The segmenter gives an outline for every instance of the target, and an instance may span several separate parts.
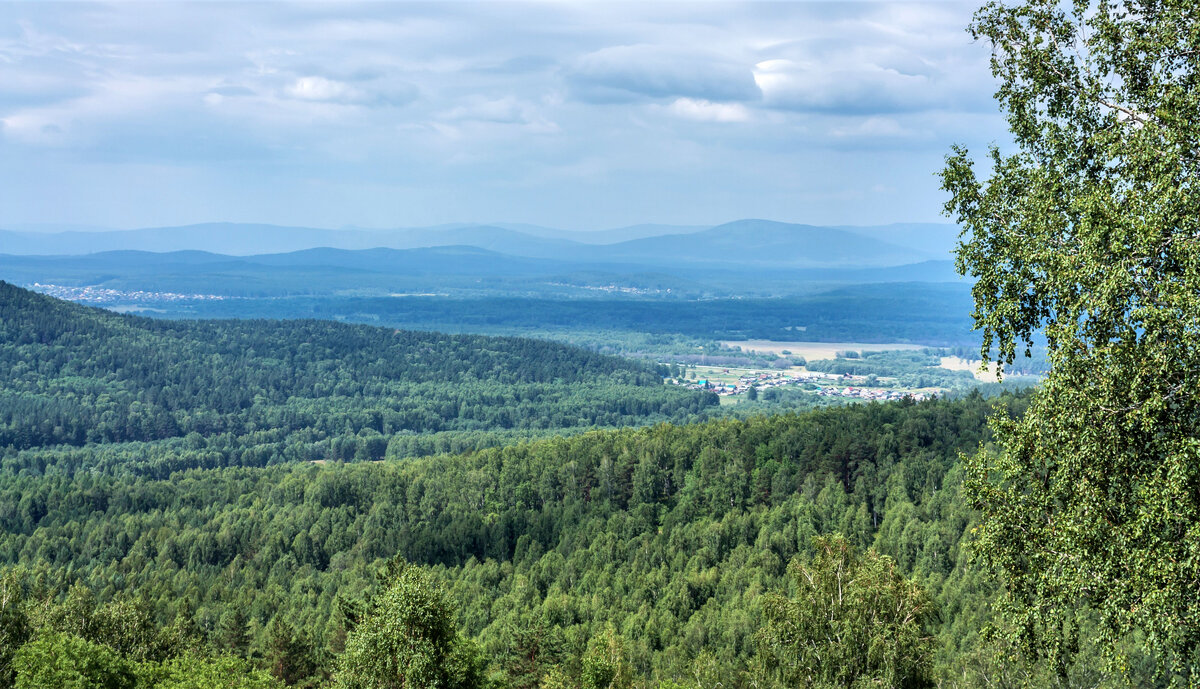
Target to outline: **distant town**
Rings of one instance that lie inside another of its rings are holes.
[[[591,285],[562,282],[549,282],[548,285],[555,287],[562,287],[611,293],[638,295],[652,295],[671,294],[672,290],[669,288],[664,289],[636,287],[616,284],[598,285]]]
[[[173,301],[214,300],[224,300],[230,298],[222,295],[202,294],[192,294],[138,290],[130,291],[112,289],[95,286],[84,286],[78,287],[49,284],[33,283],[24,286],[28,289],[62,299],[79,302],[97,304],[138,303]]]
[[[858,379],[853,376],[814,372],[784,373],[757,372],[743,375],[733,382],[717,382],[706,379],[690,380],[679,380],[675,382],[690,389],[711,391],[720,396],[731,396],[747,393],[752,387],[761,392],[769,389],[790,386],[806,386],[815,394],[822,396],[852,398],[870,401],[898,400],[909,397],[918,402],[929,397],[927,393],[902,390],[845,385]]]

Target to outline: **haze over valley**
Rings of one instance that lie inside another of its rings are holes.
[[[1171,0],[940,2],[304,2],[298,1],[0,2],[0,689],[1196,689],[1200,676],[1200,114],[1200,18],[1193,3]]]
[[[9,253],[0,257],[0,279],[59,297],[119,310],[172,318],[227,317],[323,318],[416,329],[539,336],[588,346],[633,351],[623,340],[651,334],[711,348],[716,341],[759,338],[907,342],[921,345],[964,346],[973,340],[964,309],[970,288],[954,270],[950,257],[959,231],[945,224],[834,228],[745,219],[711,227],[670,227],[647,225],[584,233],[543,228],[472,225],[396,230],[334,230],[225,223],[125,231],[5,233]]]

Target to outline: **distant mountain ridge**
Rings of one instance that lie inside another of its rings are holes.
[[[951,261],[931,261],[899,266],[871,267],[785,267],[721,265],[706,267],[698,263],[659,265],[611,260],[577,261],[512,256],[468,245],[411,249],[372,249],[352,250],[323,247],[276,254],[232,256],[192,250],[159,253],[133,250],[101,252],[80,256],[25,256],[0,254],[0,279],[23,285],[43,284],[76,287],[94,286],[109,289],[240,296],[333,293],[349,290],[429,292],[499,290],[505,293],[553,290],[567,292],[618,286],[699,293],[753,287],[775,291],[804,291],[806,283],[950,282],[958,280]]]
[[[119,231],[38,233],[0,230],[0,254],[74,256],[110,251],[135,250],[161,253],[193,250],[233,256],[280,254],[324,247],[347,250],[383,248],[398,250],[455,246],[475,247],[507,256],[577,262],[628,263],[646,265],[751,266],[785,268],[836,268],[897,266],[947,258],[958,228],[940,225],[903,225],[858,228],[817,226],[748,219],[711,227],[643,225],[598,232],[577,233],[522,225],[457,225],[389,230],[339,230],[254,224],[218,223]]]
[[[0,231],[0,253],[18,255],[79,255],[118,250],[138,250],[162,253],[186,250],[197,250],[234,256],[282,253],[322,247],[354,250],[377,248],[405,249],[455,245],[471,245],[487,249],[502,246],[520,251],[545,252],[564,240],[538,238],[503,228],[479,225],[393,230],[334,230],[317,228],[235,223],[207,223],[195,225],[118,231],[42,233]]]
[[[586,244],[601,245],[613,244],[626,241],[666,235],[684,235],[711,229],[712,225],[694,225],[640,224],[604,230],[595,230],[573,231],[526,224],[496,222],[488,224],[539,237],[563,239]]]
[[[677,262],[783,267],[873,267],[896,266],[920,262],[929,258],[927,254],[877,239],[833,228],[792,224],[766,220],[748,219],[724,224],[699,232],[683,235],[668,235],[628,241],[595,249],[597,254],[613,259],[652,261],[659,257],[668,257]]]

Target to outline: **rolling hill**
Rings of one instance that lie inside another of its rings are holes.
[[[957,244],[960,230],[957,226],[949,224],[917,223],[899,223],[882,226],[869,226],[865,227],[845,226],[836,228],[875,240],[902,246],[928,254],[931,258],[945,260],[952,254]]]
[[[136,250],[162,253],[187,250],[198,250],[237,256],[290,252],[321,247],[328,247],[352,250],[375,248],[407,249],[459,245],[467,245],[519,255],[546,256],[569,249],[574,243],[561,239],[537,237],[501,227],[478,225],[461,225],[389,230],[344,230],[237,223],[207,223],[176,227],[166,227],[119,231],[37,233],[0,230],[0,253],[16,255],[78,255],[117,250]]]
[[[661,264],[596,260],[586,262],[512,256],[467,245],[399,250],[383,248],[359,250],[318,248],[278,254],[231,256],[198,251],[158,253],[139,251],[112,251],[79,256],[30,256],[0,255],[0,278],[21,285],[42,284],[119,290],[254,297],[308,294],[415,292],[426,293],[490,292],[496,294],[558,293],[585,297],[599,289],[614,291],[624,288],[680,296],[714,294],[791,294],[811,292],[815,285],[860,284],[890,282],[954,282],[959,279],[950,261],[930,261],[902,266],[801,268],[688,262]]]
[[[539,340],[416,332],[315,320],[171,321],[128,316],[60,301],[0,281],[0,446],[18,449],[97,442],[155,441],[194,434],[272,435],[283,455],[310,444],[332,447],[321,439],[346,434],[356,446],[365,435],[487,434],[500,432],[534,434],[560,429],[636,424],[686,417],[715,402],[715,397],[662,384],[661,371],[650,365]],[[387,441],[367,452],[383,456]]]

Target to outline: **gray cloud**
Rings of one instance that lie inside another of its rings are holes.
[[[949,3],[399,3],[176,2],[141,4],[0,3],[0,189],[6,189],[0,221],[144,225],[224,219],[335,225],[394,225],[494,219],[583,227],[648,221],[705,222],[748,215],[807,221],[865,222],[936,219],[941,200],[930,175],[952,140],[975,145],[1005,136],[990,98],[986,48],[971,44],[964,30],[973,6]],[[897,191],[878,205],[842,203],[860,183]],[[58,203],[64,181],[89,192],[73,204]],[[130,201],[129,184],[151,190]]]
[[[567,71],[566,75],[576,97],[584,101],[597,103],[624,102],[645,98],[666,98],[679,97],[696,98],[712,101],[751,101],[761,97],[749,65],[739,64],[720,56],[672,47],[648,45],[623,45],[604,48],[579,57]]]

